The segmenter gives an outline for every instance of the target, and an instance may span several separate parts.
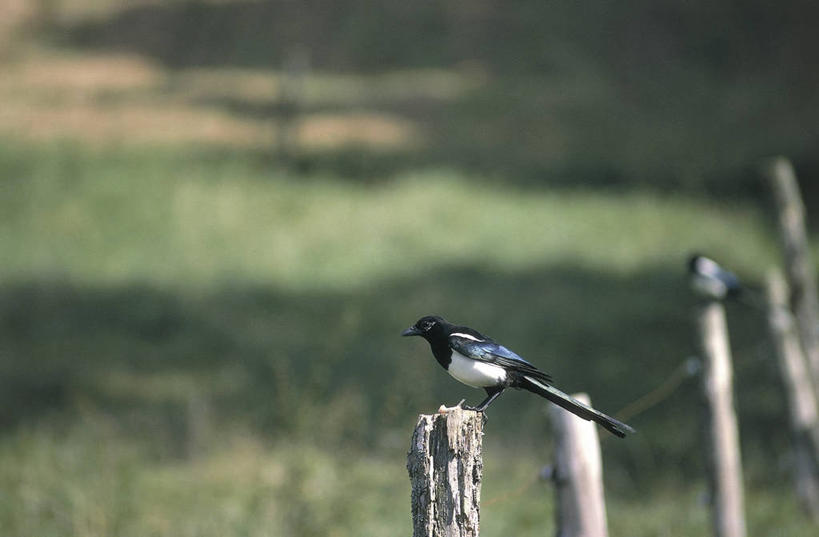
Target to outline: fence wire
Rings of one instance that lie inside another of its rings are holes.
[[[618,420],[625,421],[644,413],[670,397],[680,386],[686,380],[698,374],[701,368],[701,360],[697,357],[688,357],[675,368],[668,377],[650,391],[634,400],[615,413]],[[523,495],[538,482],[551,477],[551,469],[547,466],[518,487],[482,502],[484,507],[505,502]],[[608,439],[604,437],[600,440]]]
[[[673,395],[680,386],[688,379],[696,376],[701,372],[702,362],[698,356],[690,356],[678,364],[666,378],[653,389],[624,406],[613,415],[618,419],[625,422],[646,412],[663,402]],[[551,479],[551,466],[545,466],[541,471],[515,489],[498,495],[483,502],[484,507],[500,503],[522,496],[539,481]],[[745,356],[749,358],[735,365],[735,372],[740,371],[767,359],[767,340],[763,340],[733,354],[737,356]],[[608,436],[601,437],[601,443],[612,437]]]

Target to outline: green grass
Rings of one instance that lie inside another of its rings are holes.
[[[71,535],[98,536],[181,535],[185,536],[256,535],[340,536],[375,535],[409,531],[409,485],[401,453],[361,457],[356,450],[331,451],[311,445],[283,441],[268,447],[239,434],[230,446],[195,460],[161,462],[147,455],[132,443],[121,442],[112,423],[96,416],[69,430],[57,432],[49,426],[28,427],[0,444],[0,517],[5,531],[15,535]],[[485,482],[482,492],[482,534],[536,536],[554,532],[553,493],[549,484],[532,477],[538,470],[531,459],[510,461],[490,446],[485,459]],[[654,490],[638,499],[622,499],[608,491],[608,516],[611,535],[704,535],[710,530],[703,486],[689,484],[681,487]],[[801,537],[814,532],[797,510],[786,487],[748,488],[748,526],[755,535]]]
[[[52,275],[95,284],[141,281],[182,286],[234,279],[289,289],[348,289],[397,278],[413,277],[440,268],[463,265],[513,273],[545,265],[575,265],[625,276],[650,267],[676,271],[690,249],[718,250],[727,264],[746,270],[770,260],[774,250],[766,235],[766,222],[752,206],[717,204],[701,200],[664,197],[641,192],[549,191],[489,184],[481,178],[443,169],[401,173],[376,186],[349,184],[328,174],[308,177],[293,175],[245,157],[210,158],[204,153],[182,153],[165,149],[94,153],[77,147],[56,145],[40,151],[12,146],[0,154],[0,166],[8,170],[3,186],[0,244],[8,259],[0,268],[4,280]]]
[[[409,531],[409,488],[403,460],[415,415],[478,393],[456,385],[436,365],[421,342],[401,340],[396,334],[422,314],[436,312],[485,330],[552,373],[566,391],[588,391],[597,405],[612,413],[656,386],[695,350],[682,262],[691,249],[710,251],[751,279],[777,258],[769,220],[751,202],[719,203],[698,198],[661,196],[638,190],[611,192],[504,187],[502,181],[445,169],[424,169],[384,177],[370,185],[351,183],[330,174],[296,175],[247,154],[228,155],[183,148],[126,148],[95,151],[68,144],[28,145],[7,141],[0,152],[0,463],[0,526],[15,535],[376,535]],[[668,400],[631,420],[641,433],[625,441],[606,440],[604,446],[612,535],[701,535],[707,528],[698,427],[698,386],[691,379]],[[749,528],[755,535],[807,535],[809,530],[787,487],[787,466],[775,462],[787,456],[783,402],[758,312],[729,309],[737,365],[738,401],[747,467]],[[551,455],[543,402],[512,392],[493,405],[487,429],[484,535],[541,535],[553,526],[550,488],[532,478]]]
[[[345,536],[407,534],[410,524],[405,452],[416,415],[477,394],[445,376],[421,341],[400,340],[397,333],[422,314],[437,313],[486,331],[551,373],[566,392],[588,391],[596,406],[613,413],[657,386],[696,351],[682,261],[692,249],[711,253],[752,281],[779,258],[772,220],[760,206],[765,194],[754,170],[762,158],[779,152],[795,159],[811,207],[816,115],[811,32],[803,30],[804,6],[712,6],[703,2],[617,6],[527,2],[471,8],[343,5],[312,11],[265,2],[116,2],[112,0],[54,0],[50,19],[22,28],[9,58],[36,68],[15,70],[4,85],[9,109],[0,146],[0,528],[9,535]],[[700,437],[699,385],[692,377],[661,403],[628,420],[640,431],[626,441],[603,440],[610,532],[612,536],[699,536],[709,532]],[[815,534],[791,494],[784,402],[760,311],[730,306],[730,316],[747,492],[748,528],[751,535],[799,537]],[[512,392],[492,406],[487,424],[482,526],[484,536],[553,534],[552,487],[534,477],[551,458],[551,440],[542,400]],[[300,103],[304,119],[375,114],[413,127],[407,146],[300,148],[280,161],[272,150],[238,150],[270,144],[260,132],[282,117],[278,75],[296,35],[313,60]],[[139,115],[155,104],[159,115],[181,109],[180,139],[198,140],[199,130],[226,129],[217,147],[137,144],[174,125]],[[93,134],[100,118],[122,127],[107,144]],[[24,142],[53,132],[70,136],[66,142]],[[233,145],[231,128],[261,137]],[[38,112],[20,122],[20,110]]]

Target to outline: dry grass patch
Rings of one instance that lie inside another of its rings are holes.
[[[105,144],[166,142],[185,143],[211,143],[229,146],[259,146],[275,142],[275,130],[273,126],[257,121],[235,119],[221,110],[203,109],[175,104],[153,103],[120,104],[101,106],[92,102],[81,102],[46,104],[18,102],[8,105],[0,114],[0,132],[34,140],[75,139],[95,145]]]
[[[23,92],[30,96],[31,92],[62,95],[80,92],[91,95],[106,92],[142,90],[156,90],[166,79],[166,73],[156,65],[137,56],[129,55],[105,55],[59,56],[35,54],[19,62],[8,66],[5,75],[0,81],[0,91],[8,92],[13,91]]]
[[[333,149],[348,145],[366,146],[372,149],[390,149],[411,146],[419,139],[418,129],[413,122],[394,115],[370,113],[358,113],[354,114],[317,114],[306,117],[298,127],[298,141],[308,149]]]
[[[48,55],[39,51],[7,66],[7,75],[0,80],[0,98],[5,103],[0,112],[0,133],[31,140],[74,139],[94,145],[133,143],[198,143],[247,148],[273,147],[281,131],[280,118],[268,111],[275,110],[281,91],[281,74],[243,69],[200,69],[175,73],[138,57],[129,55]],[[361,105],[352,105],[347,101],[352,95],[362,100],[373,96],[356,90],[366,84],[363,79],[353,83],[351,77],[331,77],[319,75],[305,81],[306,91],[305,106],[312,106],[317,100],[323,102],[321,113],[306,111],[292,119],[291,135],[304,150],[334,150],[348,146],[394,150],[413,146],[422,138],[415,122],[397,113],[380,112]],[[395,79],[390,77],[383,82],[385,99],[395,90]],[[330,95],[338,89],[339,103],[332,105]],[[442,85],[439,76],[433,77],[432,85]]]

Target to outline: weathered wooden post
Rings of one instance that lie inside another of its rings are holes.
[[[200,390],[192,388],[187,391],[186,420],[187,429],[186,432],[186,445],[187,457],[192,458],[201,455],[207,445],[209,445],[209,441],[211,434],[211,415],[209,403]]]
[[[555,405],[550,405],[549,411],[555,438],[555,463],[553,468],[552,479],[556,487],[557,537],[607,537],[607,522],[602,477],[602,464],[599,440],[596,424],[583,420]],[[589,396],[581,393],[571,396],[589,405]]]
[[[310,57],[308,49],[298,46],[287,50],[278,88],[279,111],[277,135],[277,145],[279,157],[288,161],[298,155],[299,147],[299,122],[302,111],[306,79],[310,71]]]
[[[787,159],[780,157],[773,160],[766,169],[776,206],[785,262],[786,273],[790,290],[790,306],[796,317],[799,329],[799,335],[809,365],[812,385],[814,390],[819,389],[819,302],[815,272],[809,249],[805,221],[805,211],[795,173],[791,164]]]
[[[454,407],[442,413],[420,416],[412,437],[407,466],[412,486],[411,498],[413,527],[413,537],[477,537],[479,533],[479,514],[480,488],[483,468],[482,455],[483,414]]]
[[[816,397],[811,387],[806,363],[798,337],[793,317],[788,306],[788,295],[787,284],[779,271],[773,271],[767,277],[768,318],[770,332],[773,340],[789,408],[789,419],[794,451],[794,477],[797,494],[804,509],[815,521],[819,520],[819,420]]]
[[[714,532],[717,537],[742,537],[746,536],[742,474],[738,428],[733,401],[733,375],[724,308],[720,302],[712,301],[701,306],[697,312],[697,323],[700,336],[703,361],[703,388],[705,397],[707,418],[707,444],[710,467],[711,500]]]

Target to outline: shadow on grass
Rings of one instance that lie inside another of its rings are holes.
[[[279,69],[294,50],[308,50],[318,71],[366,73],[431,67],[449,69],[470,66],[488,74],[489,86],[448,106],[426,105],[399,113],[423,126],[429,149],[419,153],[373,154],[358,150],[296,155],[289,164],[299,171],[328,170],[350,179],[390,171],[399,171],[420,162],[494,174],[528,185],[655,188],[660,191],[759,197],[764,194],[757,179],[759,159],[780,153],[790,156],[811,177],[819,167],[813,152],[817,133],[809,128],[815,103],[816,35],[804,27],[811,8],[797,1],[769,6],[758,3],[752,8],[698,2],[675,2],[661,7],[643,2],[615,12],[605,5],[591,9],[571,3],[519,2],[512,11],[502,2],[487,2],[480,6],[408,5],[402,2],[292,2],[264,1],[146,3],[117,10],[104,17],[54,26],[46,33],[61,44],[87,50],[122,51],[144,55],[171,67],[236,66]],[[276,103],[260,106],[225,101],[220,105],[234,114],[258,117],[279,112]],[[777,47],[759,46],[759,27]],[[782,120],[802,116],[800,123]]]
[[[399,2],[291,2],[279,0],[267,1],[236,1],[221,3],[186,1],[168,5],[150,3],[123,9],[107,19],[85,21],[53,32],[73,44],[86,47],[139,52],[175,67],[217,65],[268,67],[281,64],[293,46],[309,46],[312,61],[319,65],[340,68],[358,67],[363,63],[373,68],[411,61],[421,63],[445,56],[447,36],[441,30],[447,18],[446,8],[442,6],[407,9]]]
[[[325,445],[350,443],[370,449],[403,449],[415,415],[464,398],[476,402],[481,393],[459,385],[438,368],[422,340],[399,338],[398,333],[422,314],[437,313],[477,328],[507,344],[555,377],[557,385],[570,392],[587,391],[598,407],[612,413],[662,383],[684,359],[694,353],[690,304],[679,275],[658,271],[617,278],[572,267],[545,267],[514,275],[472,268],[442,269],[407,280],[385,283],[352,292],[295,294],[269,288],[227,285],[211,292],[192,294],[148,286],[88,287],[52,282],[31,282],[0,288],[0,428],[7,434],[44,416],[68,422],[89,413],[108,417],[128,436],[146,442],[159,457],[183,457],[238,429],[275,440],[290,436],[307,438]],[[671,467],[682,473],[699,467],[698,385],[691,379],[669,399],[631,421],[641,432],[626,442],[607,442],[611,472],[629,482],[667,473]],[[744,439],[752,455],[767,457],[784,449],[781,431],[783,404],[773,366],[759,337],[761,318],[748,310],[730,309],[737,366],[738,399]],[[489,411],[489,439],[539,449],[547,430],[543,415],[544,404],[529,394],[513,392],[503,396]]]
[[[110,50],[122,49],[149,55],[173,66],[193,66],[218,64],[271,66],[290,45],[309,47],[319,67],[338,69],[394,68],[398,66],[440,66],[465,61],[478,61],[507,72],[555,69],[576,53],[588,62],[596,58],[629,81],[670,62],[699,66],[704,69],[731,74],[777,65],[791,69],[803,62],[810,66],[816,58],[816,35],[805,22],[817,8],[811,4],[794,0],[772,6],[762,1],[746,7],[723,3],[716,7],[707,1],[670,2],[661,6],[647,1],[617,8],[605,5],[579,6],[573,2],[518,1],[513,9],[501,1],[484,1],[480,6],[432,4],[409,5],[398,0],[333,1],[237,0],[226,2],[186,1],[169,3],[141,3],[114,11],[109,17],[85,20],[52,29],[73,44]],[[766,46],[759,39],[760,28],[777,47]],[[791,76],[816,77],[810,73],[788,72]]]

